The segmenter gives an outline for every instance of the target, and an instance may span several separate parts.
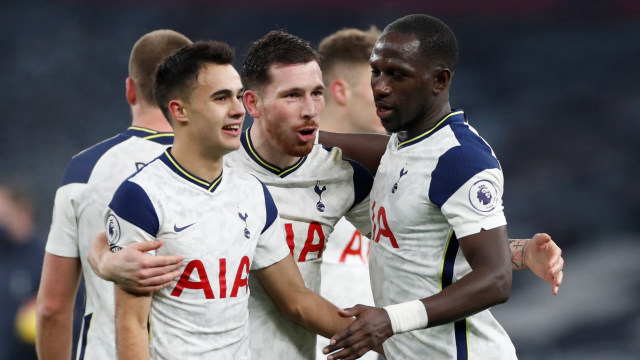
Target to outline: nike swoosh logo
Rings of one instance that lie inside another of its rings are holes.
[[[174,223],[174,231],[176,232],[180,232],[186,229],[195,224],[195,222],[191,224],[183,227],[177,227],[176,223],[175,225]]]

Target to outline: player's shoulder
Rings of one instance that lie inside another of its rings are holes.
[[[72,157],[66,168],[59,186],[63,186],[72,183],[87,183],[95,166],[102,157],[111,149],[115,146],[127,140],[130,137],[123,134],[119,134],[113,137],[96,144],[84,150]]]

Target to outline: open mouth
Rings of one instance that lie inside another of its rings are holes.
[[[306,143],[310,141],[314,141],[315,140],[316,128],[306,128],[297,131],[299,140]]]
[[[386,106],[376,106],[376,113],[379,118],[383,118],[389,115],[393,110],[393,108]]]
[[[227,125],[223,127],[222,128],[223,131],[228,132],[234,134],[239,134],[239,133],[241,129],[241,125],[239,124],[234,124],[230,125]]]

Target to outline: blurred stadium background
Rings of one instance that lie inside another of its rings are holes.
[[[552,296],[548,287],[527,272],[515,275],[511,301],[492,310],[514,340],[520,359],[637,359],[640,352],[640,261],[640,220],[640,163],[635,139],[640,133],[640,2],[632,0],[539,0],[532,2],[459,0],[455,2],[399,0],[374,6],[370,1],[226,1],[200,0],[178,1],[6,1],[0,14],[0,56],[2,107],[0,142],[0,177],[16,179],[32,190],[37,203],[35,220],[43,235],[48,229],[55,190],[70,157],[79,151],[126,128],[130,120],[124,90],[129,51],[139,36],[158,28],[173,28],[194,39],[224,40],[236,48],[238,67],[248,44],[273,29],[282,28],[317,44],[323,37],[343,27],[382,27],[405,14],[420,12],[432,14],[447,22],[457,35],[461,52],[452,90],[452,106],[466,110],[472,123],[492,146],[503,166],[506,187],[504,199],[511,237],[527,237],[539,231],[547,231],[564,250],[565,280],[558,296]]]

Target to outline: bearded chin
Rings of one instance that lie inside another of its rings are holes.
[[[314,143],[310,142],[302,145],[280,144],[283,146],[283,151],[288,155],[298,157],[302,157],[307,155],[312,151]]]

